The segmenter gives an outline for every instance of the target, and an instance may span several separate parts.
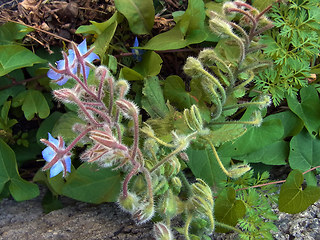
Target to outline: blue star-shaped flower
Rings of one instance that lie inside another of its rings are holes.
[[[57,139],[53,138],[51,134],[49,132],[48,135],[48,142],[54,145],[55,149],[54,150],[52,145],[52,147],[48,146],[42,151],[42,155],[46,162],[50,163],[52,160],[56,161],[50,169],[50,178],[55,176],[59,174],[59,173],[63,171],[63,175],[65,176],[67,172],[71,172],[71,159],[69,154],[65,154],[62,158],[56,160],[57,156],[57,152],[66,150],[65,149],[65,144],[62,138]]]
[[[89,50],[87,48],[86,38],[84,41],[77,46],[73,45],[73,49],[69,49],[68,52],[69,55],[62,60],[57,61],[56,64],[57,64],[56,68],[53,67],[48,71],[47,76],[51,79],[56,81],[59,86],[63,85],[72,77],[68,73],[68,69],[71,74],[75,75],[79,66],[80,66],[80,73],[87,79],[90,69],[89,65],[96,59],[100,58],[93,52],[93,48]],[[83,67],[84,65],[85,73],[83,75]]]
[[[143,53],[144,53],[144,51],[140,49],[132,49],[132,55],[133,53],[132,57],[135,58],[133,59],[139,62],[141,62]],[[137,37],[135,37],[135,39],[133,47],[139,47],[139,43]]]

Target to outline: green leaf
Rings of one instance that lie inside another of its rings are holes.
[[[224,125],[221,127],[217,129],[210,131],[210,133],[205,137],[209,137],[209,138],[214,145],[215,146],[219,146],[224,143],[227,142],[232,141],[238,138],[244,134],[245,134],[247,130],[243,125],[239,124],[235,124],[233,125]]]
[[[290,143],[290,148],[289,163],[291,168],[294,169],[298,169],[302,171],[304,171],[308,170],[313,167],[320,165],[320,140],[317,138],[314,139],[306,130],[302,130],[299,134],[293,137]]]
[[[134,70],[141,74],[144,77],[151,76],[155,76],[159,74],[162,66],[162,62],[163,62],[159,54],[158,54],[153,51],[147,51],[147,52],[143,54],[143,56],[142,61],[137,64],[133,69]]]
[[[42,200],[42,205],[44,213],[49,213],[49,212],[63,208],[63,205],[59,199],[53,194],[49,191],[47,191]]]
[[[37,113],[39,117],[43,119],[47,117],[50,113],[50,110],[47,102],[45,98],[41,92],[36,90],[31,89],[20,93],[20,94],[13,99],[13,101],[12,105],[15,107],[22,105],[22,109],[27,120],[31,120],[34,116]]]
[[[223,181],[225,181],[227,177],[226,176],[222,171],[211,149],[197,150],[196,150],[191,147],[189,147],[186,152],[188,154],[189,160],[187,163],[188,166],[191,170],[195,177],[198,177],[204,180],[209,186],[213,186],[218,184]],[[222,157],[221,160],[226,168],[229,167],[230,159],[229,157],[226,158]]]
[[[232,188],[227,188],[220,193],[218,197],[215,201],[214,211],[215,219],[219,222],[227,224],[231,226],[235,226],[237,223],[238,219],[243,218],[246,212],[246,208],[244,202],[241,200],[236,200],[236,193],[234,189]],[[217,226],[215,229],[216,232],[221,232],[225,233],[230,231],[230,229],[228,229]]]
[[[37,185],[33,183],[27,181],[23,179],[19,176],[17,165],[15,157],[15,153],[13,151],[5,142],[0,139],[0,193],[6,184],[9,184],[9,189],[12,196],[16,201],[22,201],[31,199],[39,195],[39,190]]]
[[[164,95],[165,99],[167,99],[179,109],[182,110],[186,108],[190,108],[192,105],[197,103],[196,97],[192,96],[191,93],[186,91],[185,88],[185,84],[181,78],[179,76],[175,75],[170,75],[172,76],[167,77],[164,82]]]
[[[96,53],[102,58],[107,50],[116,30],[118,24],[116,21],[112,23],[98,36],[93,45],[95,48],[94,52]]]
[[[258,150],[264,147],[281,139],[283,135],[284,131],[281,121],[278,119],[271,119],[263,122],[261,127],[251,127],[247,130],[245,134],[244,134],[236,140],[232,142],[228,142],[224,144],[220,147],[218,151],[221,156],[231,156],[229,157],[241,156]]]
[[[1,51],[0,60],[0,76],[3,76],[8,73],[16,69],[31,66],[37,63],[42,63],[46,62],[46,61],[40,58],[29,50],[28,49],[21,46],[15,45],[0,45],[0,53]]]
[[[37,141],[40,146],[44,146],[43,143],[40,142],[40,139],[43,138],[47,139],[48,137],[48,132],[50,132],[51,133],[53,128],[55,124],[63,114],[64,113],[58,112],[53,112],[53,113],[42,122],[41,122],[40,126],[37,131],[36,136]]]
[[[97,166],[87,163],[83,163],[77,170],[72,172],[62,190],[62,194],[66,196],[80,201],[98,204],[98,203],[109,202],[115,202],[117,199],[120,192],[122,177],[118,171],[114,171],[109,168],[97,168]]]
[[[63,114],[59,119],[54,126],[52,130],[52,135],[55,136],[62,136],[65,142],[69,142],[73,140],[77,135],[78,134],[74,132],[73,133],[72,128],[75,123],[84,123],[83,120],[78,117],[76,113],[72,112],[68,112],[68,113]]]
[[[142,34],[149,34],[153,26],[154,22],[155,12],[152,0],[116,0],[114,1],[116,9],[125,16],[129,23],[130,30],[134,33],[139,35]]]
[[[311,135],[315,136],[319,134],[320,122],[320,100],[317,91],[314,86],[309,86],[304,88],[303,87],[300,91],[300,95],[301,99],[300,103],[295,97],[287,97],[287,100],[289,108],[303,121],[305,126]]]
[[[127,80],[130,81],[142,80],[145,78],[142,75],[134,70],[127,67],[123,67],[120,71],[119,78],[122,78]]]
[[[13,44],[14,44],[16,40],[22,40],[25,35],[34,30],[31,28],[29,28],[20,24],[15,23],[11,22],[9,22],[0,26],[0,45]]]
[[[100,23],[94,21],[90,21],[91,25],[83,25],[79,27],[76,31],[76,34],[95,34],[99,35],[107,29],[112,23],[117,22],[119,23],[122,22],[123,18],[123,16],[116,11],[111,18],[110,17],[107,21]]]
[[[148,113],[152,118],[164,118],[169,112],[169,111],[165,103],[165,102],[162,91],[159,81],[157,77],[149,77],[145,79],[145,85],[143,89],[143,91],[142,106]]]
[[[284,134],[281,138],[285,138],[297,135],[303,128],[304,126],[303,121],[296,115],[291,111],[289,110],[283,112],[272,114],[266,117],[265,120],[276,119],[280,119],[284,128]]]
[[[285,141],[277,141],[258,150],[241,156],[236,156],[235,159],[245,161],[248,163],[262,163],[268,165],[285,165],[289,155],[289,143]]]
[[[289,175],[285,183],[281,186],[279,198],[279,210],[286,213],[295,214],[301,212],[305,210],[312,204],[317,201],[320,197],[320,188],[313,186],[307,186],[304,190],[301,186],[303,182],[304,178],[302,172],[298,170],[293,170]]]
[[[177,49],[182,48],[191,44],[199,43],[205,40],[207,36],[204,26],[205,14],[203,1],[195,0],[188,0],[188,7],[184,14],[180,17],[175,27],[168,31],[164,33],[159,34],[148,41],[148,42],[144,47],[140,47],[141,49],[158,50],[162,50]]]

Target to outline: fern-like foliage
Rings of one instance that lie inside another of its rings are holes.
[[[259,174],[255,177],[253,175],[253,171],[251,170],[235,181],[230,179],[227,185],[236,189],[238,189],[236,196],[237,199],[241,199],[245,204],[246,208],[246,214],[244,218],[239,219],[238,224],[242,231],[239,237],[244,240],[269,239],[273,239],[271,231],[278,231],[277,227],[273,223],[274,220],[277,220],[277,216],[272,210],[271,206],[275,203],[276,199],[275,191],[277,191],[276,187],[272,186],[264,186],[262,189],[258,188],[249,188],[252,186],[263,184],[268,182],[269,174],[270,173],[266,172]],[[247,188],[249,189],[242,190],[239,188]]]
[[[320,14],[318,10],[319,4],[318,0],[290,0],[286,3],[276,3],[273,7],[269,16],[274,23],[275,27],[261,37],[261,44],[267,45],[263,52],[274,61],[274,65],[273,69],[266,69],[255,77],[255,81],[257,88],[265,93],[271,94],[275,105],[279,104],[281,100],[288,96],[295,96],[299,89],[309,84],[307,78],[310,77],[310,71],[315,59],[320,54],[320,43],[319,39],[320,25]]]

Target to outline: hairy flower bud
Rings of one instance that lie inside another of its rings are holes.
[[[179,194],[181,190],[182,186],[182,183],[179,177],[175,176],[176,177],[171,178],[170,182],[170,186],[172,190],[175,194]]]
[[[139,199],[136,195],[132,193],[128,193],[128,194],[125,198],[121,193],[118,201],[119,205],[123,210],[131,213],[134,212],[137,208],[139,203]]]
[[[176,216],[177,212],[177,204],[176,197],[171,190],[168,190],[159,203],[158,208],[159,213],[165,218],[167,217],[171,219]]]
[[[251,169],[251,167],[247,164],[237,164],[239,165],[235,165],[231,167],[228,171],[229,173],[231,178],[238,178],[240,177]]]
[[[106,66],[101,65],[95,69],[95,75],[96,79],[101,80],[101,79],[104,80],[110,75],[110,71],[109,70]]]
[[[130,89],[130,85],[129,82],[123,79],[121,79],[117,81],[115,85],[115,90],[119,93],[119,97],[122,98],[125,96],[126,96]]]
[[[129,119],[133,119],[133,117],[138,115],[139,114],[139,110],[137,106],[133,103],[130,101],[124,99],[120,99],[116,101],[116,104],[117,106],[123,114],[124,116],[125,117]]]
[[[232,30],[232,28],[230,24],[220,16],[213,12],[211,12],[211,19],[209,22],[210,29],[216,34],[221,37],[228,36],[233,36],[234,34]]]
[[[154,208],[153,204],[150,204],[149,202],[149,204],[141,206],[134,212],[132,216],[135,221],[139,224],[146,223],[144,222],[150,221],[154,214]]]
[[[71,89],[67,88],[61,88],[63,89],[55,90],[54,89],[53,94],[56,99],[64,103],[73,103],[76,96],[74,92]]]
[[[171,240],[173,239],[173,235],[170,229],[163,223],[159,222],[155,224],[154,223],[153,232],[154,230],[154,235],[156,239],[157,240]]]
[[[188,57],[184,66],[183,69],[186,74],[191,77],[195,77],[199,76],[200,71],[204,68],[203,67],[200,61],[193,57]]]

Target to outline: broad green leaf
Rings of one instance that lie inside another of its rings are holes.
[[[116,30],[118,23],[116,22],[114,22],[109,26],[98,36],[93,45],[95,48],[94,52],[97,53],[102,59],[109,46],[110,42],[112,39]]]
[[[292,111],[288,110],[283,112],[272,114],[266,117],[265,120],[274,119],[280,119],[284,128],[284,134],[282,138],[284,138],[294,136],[296,135],[303,129],[304,125],[302,120],[298,117]]]
[[[172,76],[167,77],[165,81],[164,82],[164,95],[165,99],[167,99],[179,109],[182,110],[186,108],[190,108],[192,105],[197,103],[197,99],[196,97],[191,95],[191,93],[186,91],[185,88],[185,84],[181,78],[179,76],[175,75],[170,75]]]
[[[166,32],[159,34],[148,41],[148,42],[145,46],[141,47],[142,49],[157,50],[162,50],[177,49],[182,48],[191,44],[199,43],[205,40],[207,36],[204,26],[205,14],[204,5],[203,1],[195,0],[189,0],[187,9],[183,15],[179,17],[179,21],[177,23],[174,28]]]
[[[291,214],[295,214],[301,212],[305,210],[312,204],[317,201],[320,197],[320,188],[313,186],[307,186],[304,190],[301,185],[302,185],[304,178],[302,172],[298,170],[293,170],[289,175],[285,183],[281,186],[279,198],[279,210]]]
[[[227,224],[231,226],[235,226],[240,218],[244,217],[244,216],[246,212],[246,208],[244,202],[241,200],[236,200],[235,195],[236,197],[236,191],[232,188],[228,188],[220,193],[218,197],[215,201],[214,211],[215,219],[219,222],[221,222]],[[217,226],[215,230],[217,232],[229,232],[230,230],[231,229],[227,229]]]
[[[159,80],[157,77],[149,77],[145,79],[145,85],[143,89],[143,91],[142,106],[148,113],[152,118],[164,118],[169,112],[169,111],[165,103],[165,102]]]
[[[17,165],[15,157],[15,153],[13,151],[5,142],[0,139],[0,193],[6,184],[9,184],[9,189],[11,194],[16,201],[21,201],[31,199],[39,195],[39,190],[37,185],[27,181],[23,179],[19,176]]]
[[[162,62],[163,62],[159,54],[158,54],[153,51],[147,51],[147,52],[143,54],[143,56],[142,61],[137,64],[133,69],[134,70],[141,74],[143,77],[154,76],[158,75],[160,72],[162,66]]]
[[[116,57],[115,57],[112,55],[108,54],[108,65],[107,63],[108,68],[112,73],[116,74],[117,72],[117,61]]]
[[[77,170],[72,172],[62,190],[62,194],[66,196],[80,201],[98,204],[98,203],[109,202],[115,202],[117,199],[120,192],[122,177],[118,171],[114,171],[109,168],[99,168],[95,165],[87,163],[83,163]]]
[[[3,76],[8,73],[16,69],[31,66],[37,63],[44,63],[45,61],[36,55],[26,48],[18,45],[0,45],[0,76]]]
[[[125,16],[128,21],[130,29],[133,33],[140,35],[141,34],[149,34],[153,26],[154,22],[155,12],[152,0],[116,0],[114,1],[116,9]]]
[[[302,130],[299,134],[293,137],[290,142],[290,146],[289,163],[291,168],[294,169],[298,169],[302,171],[304,171],[308,170],[313,167],[320,165],[320,140],[317,138],[313,138],[306,130]]]
[[[235,159],[245,161],[248,163],[262,163],[268,165],[285,165],[289,155],[289,143],[281,140],[273,143],[262,148],[254,152],[249,153],[241,156],[236,156]]]
[[[26,181],[19,177],[20,178],[12,178],[9,187],[10,192],[13,198],[17,201],[23,201],[28,200],[34,198],[40,194],[39,189],[37,185],[33,183]]]
[[[45,98],[41,92],[36,90],[28,90],[23,92],[22,92],[17,96],[13,99],[13,104],[11,104],[15,107],[22,105],[22,109],[27,120],[31,120],[34,116],[37,113],[39,117],[43,119],[47,117],[50,113],[50,110],[47,102]]]
[[[237,156],[241,156],[258,150],[264,147],[281,139],[283,135],[284,131],[281,121],[278,119],[271,119],[263,122],[261,127],[249,127],[245,134],[244,134],[236,140],[232,142],[228,142],[224,144],[220,147],[218,151],[220,155],[233,157]]]
[[[123,67],[120,71],[119,78],[122,78],[127,80],[129,81],[142,80],[145,78],[142,75],[134,70],[127,67]]]
[[[195,177],[198,177],[204,180],[209,186],[213,186],[218,184],[223,181],[227,178],[225,174],[222,171],[211,149],[197,150],[196,150],[191,147],[189,147],[186,152],[187,152],[189,159],[190,160],[186,163],[191,170]],[[226,168],[228,168],[230,163],[230,157],[224,158],[224,156],[221,160]]]
[[[40,142],[40,139],[43,138],[47,139],[48,137],[48,132],[50,132],[51,133],[53,128],[55,124],[63,114],[64,113],[59,112],[55,111],[57,112],[54,112],[42,122],[41,122],[40,126],[37,131],[36,136],[37,141],[39,145],[43,147],[44,146],[43,143]]]
[[[17,24],[12,22],[8,22],[0,26],[0,45],[13,44],[15,44],[16,39],[17,40],[22,40],[25,35],[34,30],[31,28],[29,28],[20,24]]]
[[[301,88],[300,93],[301,101],[299,102],[296,97],[287,97],[287,99],[288,105],[292,112],[293,112],[303,121],[305,126],[311,135],[316,136],[319,134],[320,122],[320,100],[317,91],[314,86],[307,86],[309,87]]]
[[[90,34],[95,34],[99,35],[107,29],[112,23],[117,22],[119,23],[122,22],[123,18],[123,16],[116,11],[111,18],[104,22],[100,23],[94,21],[90,21],[91,25],[83,25],[79,27],[76,31],[76,34],[85,34],[83,33]]]
[[[78,134],[74,132],[73,133],[72,128],[75,123],[84,123],[83,120],[78,117],[76,113],[72,112],[68,112],[68,113],[63,114],[59,119],[54,126],[52,130],[52,135],[55,136],[62,136],[65,142],[69,142],[73,140],[77,135]]]
[[[55,195],[51,193],[53,192],[47,191],[44,196],[42,200],[42,206],[44,213],[49,213],[49,212],[63,208],[63,205],[56,195]]]

